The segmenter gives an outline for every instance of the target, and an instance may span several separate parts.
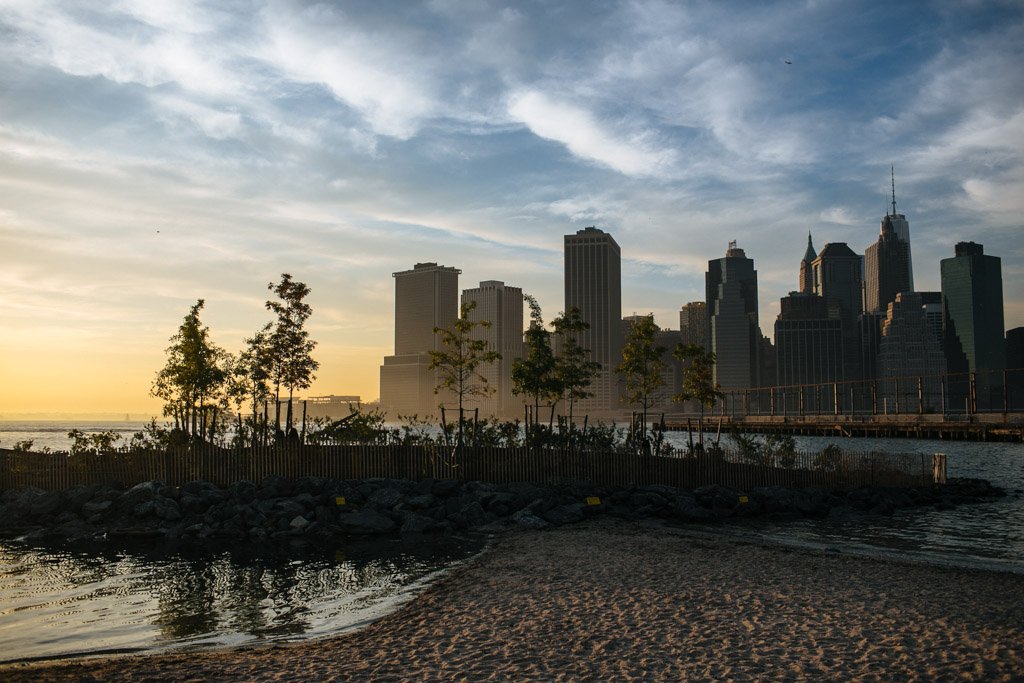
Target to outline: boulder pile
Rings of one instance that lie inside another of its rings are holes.
[[[0,536],[34,542],[112,541],[138,539],[177,540],[219,545],[328,541],[349,536],[442,534],[468,530],[495,532],[511,528],[540,529],[573,523],[597,514],[632,519],[655,517],[682,523],[710,523],[734,517],[755,516],[826,518],[867,514],[889,515],[902,508],[927,506],[943,509],[962,503],[992,499],[1006,494],[981,479],[954,479],[944,486],[913,488],[867,487],[844,492],[766,487],[743,493],[714,485],[690,491],[664,486],[602,487],[579,483],[556,485],[517,483],[500,485],[449,480],[414,481],[376,478],[344,481],[312,477],[293,479],[271,476],[258,483],[243,480],[225,488],[199,480],[176,488],[159,481],[144,482],[124,491],[106,486],[78,487],[56,493],[29,488],[0,492]]]

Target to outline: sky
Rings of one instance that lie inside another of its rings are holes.
[[[156,414],[161,404],[148,394],[170,338],[196,299],[206,300],[203,318],[215,342],[233,352],[269,319],[267,284],[286,272],[309,286],[319,376],[309,393],[378,396],[380,360],[393,351],[394,273],[426,260],[460,268],[462,289],[495,278],[535,295],[549,320],[562,310],[562,236],[592,224],[611,233],[621,246],[623,315],[653,312],[660,326],[677,329],[680,305],[703,298],[706,266],[735,239],[757,266],[762,331],[770,337],[780,298],[794,289],[809,230],[816,246],[843,241],[860,254],[875,240],[890,199],[890,166],[895,167],[897,208],[909,218],[917,290],[939,290],[939,263],[958,241],[974,240],[1002,259],[1006,328],[1024,324],[1024,2],[947,1],[881,2],[832,0],[737,2],[586,1],[505,3],[476,0],[311,3],[282,0],[84,0],[0,0],[0,414],[102,412]]]

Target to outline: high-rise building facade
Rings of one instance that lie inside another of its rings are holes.
[[[813,262],[815,293],[822,297],[830,309],[830,318],[837,314],[842,323],[844,342],[844,379],[859,379],[861,370],[859,340],[860,335],[858,319],[862,312],[863,259],[844,243],[827,243]]]
[[[392,273],[395,280],[395,355],[385,357],[380,370],[380,405],[392,415],[437,414],[437,406],[446,398],[433,393],[437,383],[435,372],[429,369],[430,360],[429,351],[438,350],[439,340],[433,329],[450,327],[458,318],[458,277],[461,270],[432,263],[417,263],[411,270]]]
[[[971,242],[960,242],[955,247],[955,256],[941,261],[940,266],[943,315],[943,344],[950,372],[959,373],[963,372],[978,373],[976,389],[968,399],[967,410],[971,412],[993,408],[1002,405],[1002,380],[1000,371],[1005,368],[1005,355],[1003,299],[1000,258],[984,254],[982,245]]]
[[[593,397],[580,401],[578,406],[581,411],[606,411],[621,408],[619,386],[614,369],[621,360],[622,338],[621,291],[621,255],[619,246],[610,234],[594,227],[588,227],[573,234],[564,236],[564,291],[565,309],[578,308],[582,319],[591,326],[577,336],[581,347],[590,349],[590,359],[601,365],[590,387]]]
[[[946,371],[946,361],[939,339],[929,324],[926,314],[924,299],[919,293],[900,292],[889,305],[882,327],[878,358],[879,399],[884,401],[883,413],[898,409],[902,413],[916,410],[933,411],[942,409],[942,376]]]
[[[761,335],[758,320],[757,275],[753,260],[746,257],[744,251],[731,241],[725,257],[709,261],[706,277],[706,297],[709,322],[708,332],[709,348],[716,355],[715,380],[723,388],[745,388],[758,386],[760,377],[758,360]]]
[[[686,303],[680,310],[680,335],[683,345],[697,345],[707,349],[708,320],[707,315],[707,303],[703,301]]]
[[[912,292],[915,291],[914,285],[913,266],[911,248],[910,230],[909,223],[906,216],[897,211],[895,192],[894,171],[891,167],[892,197],[891,212],[887,217],[892,226],[895,236],[906,244],[906,253],[908,286],[904,291]],[[883,307],[882,311],[885,312],[887,309]]]
[[[817,257],[817,253],[813,247],[811,233],[808,231],[808,241],[806,250],[800,264],[798,293],[812,294],[815,290],[813,263]]]
[[[466,404],[471,408],[479,408],[482,416],[494,416],[508,418],[520,416],[523,401],[515,396],[512,391],[511,370],[513,363],[523,355],[523,294],[521,288],[508,286],[500,281],[482,281],[478,288],[467,289],[462,292],[462,306],[475,301],[475,306],[468,316],[471,321],[486,321],[490,323],[489,327],[477,326],[474,331],[476,338],[486,340],[489,350],[496,351],[502,356],[497,362],[479,365],[477,372],[486,379],[491,393],[485,397],[472,397]]]
[[[778,385],[785,386],[839,381],[844,379],[843,370],[844,349],[841,320],[836,316],[830,317],[829,308],[822,297],[811,293],[792,292],[781,300],[780,313],[775,323],[775,339],[777,378]]]
[[[871,312],[885,312],[898,293],[913,291],[910,270],[910,259],[909,244],[898,237],[894,229],[891,216],[887,215],[883,218],[878,241],[867,248],[864,259],[865,277],[865,310]]]

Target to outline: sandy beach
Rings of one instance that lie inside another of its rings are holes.
[[[1024,576],[891,562],[826,553],[761,546],[602,519],[546,532],[521,532],[501,537],[490,551],[445,577],[402,609],[356,632],[321,640],[220,650],[0,667],[3,680],[343,681],[506,680],[570,681],[723,680],[1024,680]]]

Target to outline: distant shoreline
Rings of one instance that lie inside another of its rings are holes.
[[[148,423],[151,419],[155,419],[159,422],[167,418],[155,416],[144,413],[118,413],[104,412],[102,413],[0,413],[0,424],[18,422],[109,422],[114,423],[133,422]]]

